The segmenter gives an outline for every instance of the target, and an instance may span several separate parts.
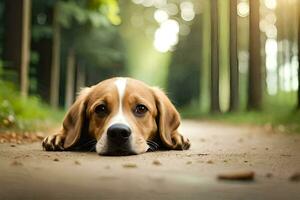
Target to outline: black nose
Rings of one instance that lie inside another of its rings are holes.
[[[131,129],[127,126],[123,124],[115,124],[111,126],[110,126],[107,131],[107,135],[109,140],[115,143],[122,144],[120,143],[125,143],[129,138],[131,134]]]

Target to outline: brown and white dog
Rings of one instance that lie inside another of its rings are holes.
[[[43,148],[48,151],[77,150],[81,150],[85,149],[94,150],[100,155],[123,155],[140,154],[148,151],[160,149],[179,150],[184,150],[189,148],[190,144],[189,140],[180,135],[177,130],[180,124],[180,117],[178,112],[165,94],[159,89],[155,87],[151,87],[140,81],[129,78],[111,78],[91,87],[84,88],[80,93],[76,100],[67,113],[64,119],[61,131],[57,134],[46,137],[42,144]]]

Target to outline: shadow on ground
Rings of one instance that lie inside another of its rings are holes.
[[[261,128],[239,126],[241,127],[206,122],[184,121],[181,132],[190,138],[193,147],[187,151],[152,152],[141,155],[124,157],[101,157],[92,152],[44,152],[39,143],[17,145],[5,144],[0,144],[0,199],[123,199],[231,199],[300,199],[300,182],[293,182],[288,179],[294,173],[300,171],[300,135],[287,135],[270,133]],[[255,172],[255,177],[253,181],[242,182],[232,181],[221,181],[216,178],[219,173],[239,171],[240,170],[250,170]]]

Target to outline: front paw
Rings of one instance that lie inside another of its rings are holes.
[[[186,138],[182,136],[183,146],[182,144],[182,149],[185,150],[189,149],[191,145],[191,144],[188,138]]]
[[[173,135],[172,140],[174,144],[174,145],[173,149],[176,150],[186,150],[190,148],[191,144],[188,138],[186,138],[180,134],[175,134],[177,135]]]
[[[54,135],[48,136],[43,140],[42,145],[44,150],[49,151],[63,151],[64,149],[63,145],[64,145],[65,136],[60,134],[58,134]]]

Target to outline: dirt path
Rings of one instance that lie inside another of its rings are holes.
[[[9,144],[0,144],[0,199],[123,199],[231,199],[300,199],[300,182],[293,182],[288,179],[294,172],[300,172],[300,135],[287,135],[267,133],[262,129],[258,128],[238,127],[205,122],[184,121],[181,131],[193,141],[191,150],[182,152],[178,151],[159,152],[147,153],[142,155],[125,157],[101,157],[93,153],[63,152],[43,152],[39,143],[20,145],[13,147]],[[230,181],[221,181],[216,178],[219,173],[238,170],[251,170],[255,172],[255,181],[244,182]]]

